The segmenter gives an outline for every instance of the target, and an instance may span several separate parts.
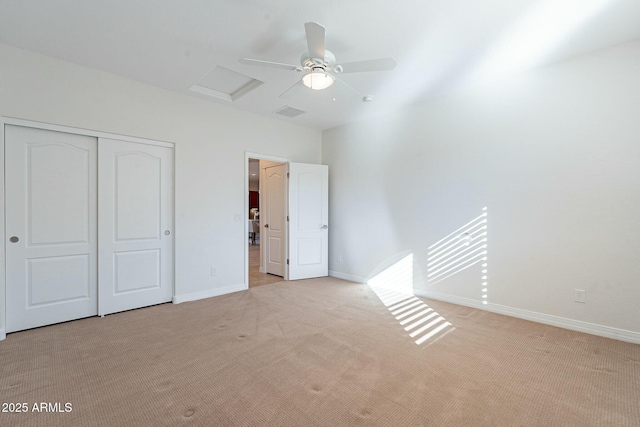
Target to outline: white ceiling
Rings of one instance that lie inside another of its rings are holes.
[[[0,5],[0,42],[102,70],[198,98],[317,129],[326,129],[438,95],[466,85],[478,83],[624,42],[640,39],[640,0],[230,0],[1,0]],[[306,51],[304,22],[316,21],[326,28],[326,47],[334,53],[340,63],[394,56],[398,63],[394,71],[344,74],[340,77],[361,95],[337,85],[323,91],[304,91],[287,100],[278,96],[302,77],[298,72],[243,65],[238,60],[245,57],[297,65],[301,54]],[[264,82],[254,90],[231,102],[192,92],[188,89],[218,65]],[[287,105],[307,112],[294,118],[281,117],[273,112]],[[362,95],[374,95],[374,102],[362,103]]]

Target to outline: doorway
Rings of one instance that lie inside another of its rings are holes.
[[[248,191],[246,199],[248,208],[247,227],[247,234],[248,288],[279,282],[285,280],[286,244],[286,163],[262,158],[248,157],[247,162],[247,172]]]
[[[327,165],[296,163],[277,157],[245,152],[245,182],[244,203],[246,215],[244,231],[245,247],[245,282],[246,288],[287,280],[296,280],[328,276],[328,169]],[[257,210],[250,207],[255,203],[255,195],[249,192],[256,189],[257,178],[258,197]],[[259,225],[256,232],[253,227],[256,221]],[[250,186],[250,179],[254,181]]]

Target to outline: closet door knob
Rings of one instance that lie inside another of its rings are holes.
[[[265,226],[265,228],[269,228],[269,224],[265,224],[264,228]]]
[[[167,237],[168,236],[172,233],[168,230],[165,230],[164,233]]]
[[[16,236],[13,236],[9,239],[11,243],[17,243],[19,240],[20,239]]]

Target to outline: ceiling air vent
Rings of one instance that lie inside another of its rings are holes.
[[[192,91],[227,101],[232,102],[260,86],[263,82],[242,74],[217,65],[214,69],[202,78],[194,85],[189,89]]]
[[[305,111],[295,108],[289,106],[285,106],[273,112],[276,114],[278,114],[283,116],[292,118],[300,115],[305,113]]]

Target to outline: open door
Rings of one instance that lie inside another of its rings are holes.
[[[289,252],[288,279],[293,280],[328,276],[328,166],[324,165],[293,163],[289,163],[289,210]]]

